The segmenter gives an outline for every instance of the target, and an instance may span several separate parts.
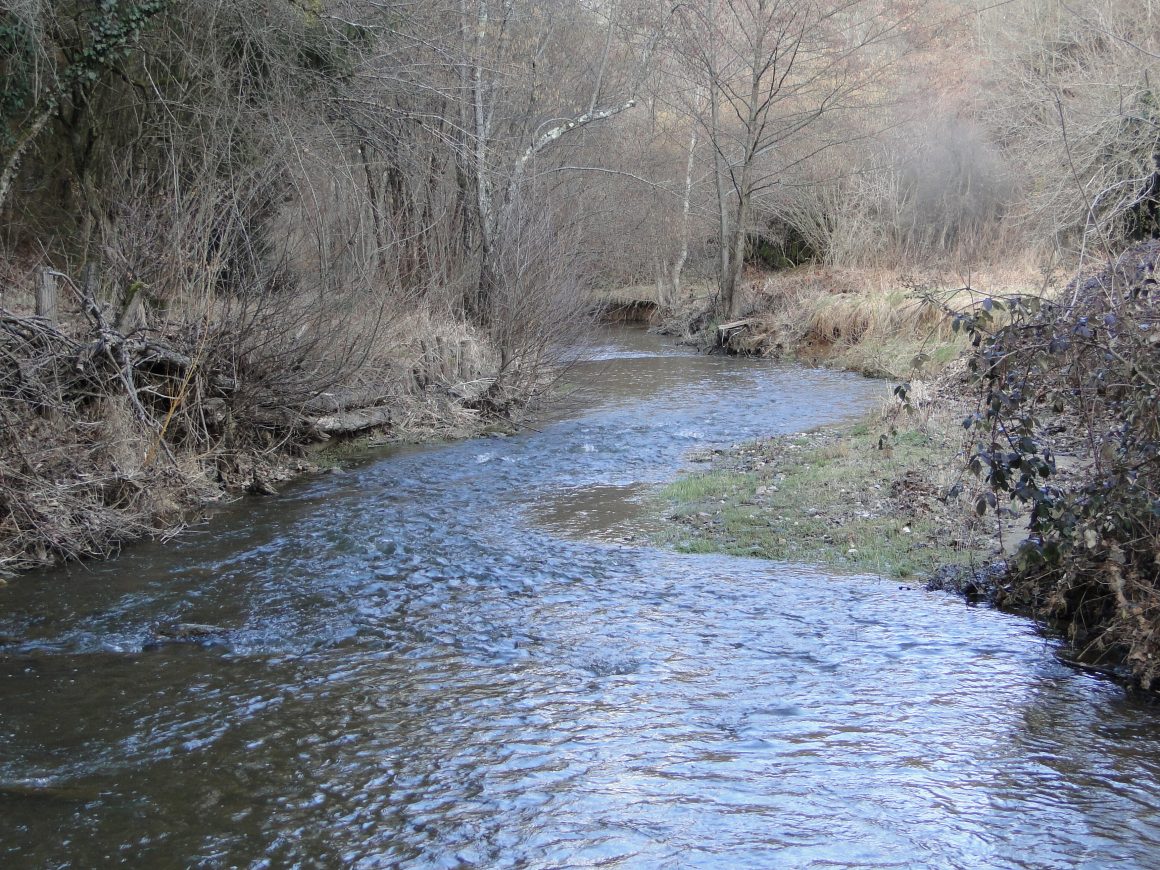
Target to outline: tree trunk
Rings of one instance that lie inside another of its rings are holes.
[[[710,81],[711,128],[714,147],[714,172],[718,203],[719,261],[718,288],[719,292],[718,307],[727,307],[726,297],[731,300],[731,274],[730,241],[724,160],[721,150],[721,135],[719,99],[716,81]]]
[[[487,0],[478,0],[476,20],[475,47],[472,70],[472,98],[474,129],[474,170],[480,234],[480,277],[472,298],[467,300],[466,308],[478,322],[484,322],[490,304],[494,285],[494,268],[495,244],[498,227],[491,172],[488,160],[488,145],[491,139],[491,116],[486,105],[483,66],[490,12]]]
[[[721,308],[723,313],[730,317],[735,316],[742,282],[746,243],[746,228],[749,218],[750,193],[746,189],[747,184],[743,182],[742,189],[739,193],[735,224],[732,229],[730,269],[725,289],[723,293]],[[743,170],[743,178],[747,175]]]
[[[657,305],[659,310],[664,311],[672,308],[672,289],[668,265],[664,257],[658,254],[654,261],[654,273]]]
[[[682,206],[682,217],[680,243],[680,249],[671,271],[671,297],[670,304],[678,302],[681,296],[681,279],[683,270],[688,254],[690,229],[689,224],[695,155],[698,137],[695,123],[691,128],[686,169],[684,192]]]
[[[19,168],[20,162],[25,152],[52,118],[56,108],[55,102],[50,102],[40,113],[26,131],[18,139],[14,147],[6,159],[3,170],[0,174],[0,208],[4,205]]]
[[[371,164],[370,154],[371,146],[369,138],[359,129],[360,141],[358,147],[358,154],[364,170],[368,198],[373,224],[373,231],[375,246],[374,262],[378,268],[382,268],[384,261],[387,245],[382,207],[377,184]]]

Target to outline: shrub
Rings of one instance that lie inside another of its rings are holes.
[[[1002,510],[1005,499],[1030,506],[1029,533],[1011,567],[1016,597],[1060,621],[1082,659],[1097,663],[1126,664],[1138,683],[1148,688],[1160,673],[1160,324],[1155,268],[1160,256],[1160,242],[1151,241],[1132,248],[1089,277],[1075,279],[1053,303],[1024,297],[986,300],[982,306],[957,318],[954,328],[967,330],[974,351],[970,363],[982,386],[980,410],[963,423],[975,436],[968,467],[989,482],[991,492],[978,500],[977,511]]]

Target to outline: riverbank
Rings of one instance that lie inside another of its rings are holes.
[[[275,312],[205,311],[200,318],[170,314],[164,321],[116,313],[87,287],[77,288],[70,305],[67,297],[47,315],[33,310],[31,296],[8,296],[13,308],[0,308],[0,579],[62,562],[110,556],[131,540],[171,537],[214,505],[244,494],[272,494],[288,480],[339,463],[346,452],[377,443],[465,438],[513,423],[542,388],[542,372],[500,352],[486,337],[463,322],[418,309],[385,322],[293,320],[294,306]]]
[[[979,305],[985,295],[944,276],[915,277],[879,270],[809,266],[752,277],[747,288],[746,315],[724,326],[702,317],[687,339],[702,347],[842,369],[909,385],[909,401],[890,400],[877,412],[849,425],[769,438],[709,454],[693,454],[689,471],[657,494],[653,508],[667,520],[659,541],[687,552],[720,552],[826,565],[853,572],[870,572],[911,582],[932,583],[959,591],[981,589],[980,577],[1011,552],[1019,537],[1003,530],[995,513],[981,516],[972,508],[984,485],[966,473],[968,443],[961,421],[972,412],[965,399],[966,377],[960,375],[952,385],[936,386],[969,345],[965,335],[954,327],[949,312]],[[1027,269],[1009,269],[976,276],[999,290],[1023,289],[1033,281]],[[1002,596],[1002,589],[991,586],[988,594]],[[957,498],[947,495],[955,487],[963,491]]]
[[[660,330],[705,351],[715,350],[832,367],[890,380],[933,379],[968,347],[964,335],[953,330],[948,311],[968,312],[992,296],[1043,295],[1046,283],[1059,277],[1044,274],[1029,264],[1016,264],[961,273],[955,270],[809,266],[750,275],[734,316],[712,318],[705,310],[713,298],[698,287],[666,314],[656,314]]]
[[[727,350],[821,362],[905,381],[899,407],[854,426],[753,443],[713,457],[708,469],[692,471],[658,495],[658,508],[671,522],[662,539],[685,550],[739,553],[835,565],[991,597],[997,604],[1034,617],[1065,635],[1073,660],[1149,690],[1160,676],[1160,504],[1157,500],[1156,316],[1152,277],[1160,260],[1160,242],[1145,241],[1104,262],[1090,264],[1060,291],[924,294],[888,304],[889,313],[874,319],[872,292],[835,302],[810,272],[804,285],[783,287],[777,304],[716,335]],[[819,334],[836,340],[818,343],[819,330],[799,328],[834,307],[863,316],[839,318],[859,328],[828,327]],[[794,332],[771,328],[781,311],[800,327]],[[867,368],[850,361],[885,356],[892,364]],[[946,366],[964,348],[962,370]],[[912,379],[920,376],[940,384],[932,389]],[[779,335],[797,335],[797,344],[782,344]],[[931,305],[929,317],[912,304]]]
[[[945,404],[914,419],[895,408],[870,415],[854,424],[768,438],[724,450],[690,455],[688,472],[656,493],[654,507],[667,520],[658,540],[685,552],[716,552],[825,565],[849,572],[866,572],[922,584],[936,577],[962,577],[964,583],[1003,556],[993,517],[978,517],[966,499],[947,498],[946,492],[963,479],[961,415]]]

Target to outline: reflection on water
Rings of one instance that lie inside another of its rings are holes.
[[[1153,710],[1122,697],[1118,689],[1061,666],[1027,622],[870,577],[833,576],[802,566],[673,554],[599,540],[642,485],[671,477],[685,451],[775,431],[794,431],[869,406],[884,392],[880,385],[830,373],[684,355],[638,333],[607,335],[588,405],[522,436],[400,452],[343,474],[303,482],[278,498],[246,502],[178,544],[141,546],[113,563],[21,580],[0,593],[0,851],[7,866],[256,866],[1150,867],[1160,855],[1160,739]],[[157,629],[176,622],[207,623],[220,629],[197,642],[169,643]]]
[[[539,526],[561,536],[625,542],[644,535],[646,522],[643,499],[651,487],[645,484],[636,483],[621,485],[597,484],[569,489],[541,498],[529,513],[530,518]]]

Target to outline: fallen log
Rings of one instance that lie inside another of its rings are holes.
[[[310,416],[322,416],[339,414],[343,412],[377,407],[388,403],[392,397],[384,393],[381,387],[361,389],[337,390],[324,392],[306,402],[303,411]]]
[[[354,434],[370,429],[389,425],[392,419],[392,411],[390,407],[378,406],[318,417],[309,422],[309,428],[315,432],[325,436],[344,435]]]

